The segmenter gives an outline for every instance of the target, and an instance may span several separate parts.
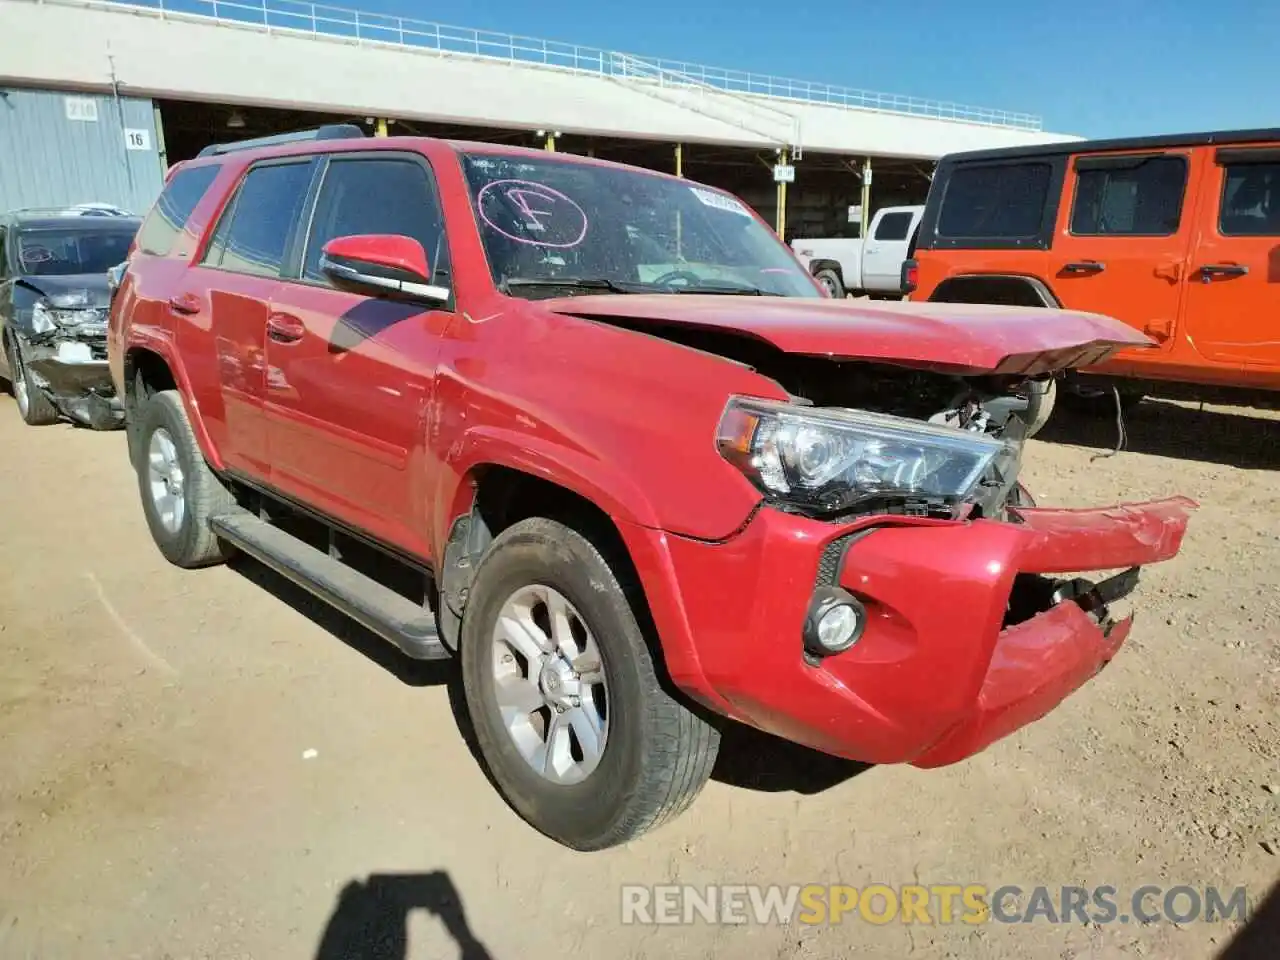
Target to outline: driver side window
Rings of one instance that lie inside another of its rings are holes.
[[[328,282],[318,267],[324,245],[336,237],[375,234],[408,236],[421,243],[433,273],[434,282],[447,284],[448,262],[442,214],[428,169],[414,160],[397,158],[353,158],[330,160],[321,188],[306,245],[302,274],[305,279],[322,283]]]

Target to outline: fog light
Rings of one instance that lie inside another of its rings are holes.
[[[854,645],[861,637],[866,621],[865,609],[855,597],[837,588],[825,587],[819,589],[814,595],[804,627],[804,645],[807,651],[815,656],[824,657],[844,652]]]

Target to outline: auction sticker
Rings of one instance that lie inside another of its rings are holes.
[[[750,217],[751,214],[746,207],[733,198],[717,192],[695,187],[689,187],[693,194],[701,203],[709,207]]]

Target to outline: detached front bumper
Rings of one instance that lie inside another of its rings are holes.
[[[67,339],[49,343],[31,342],[24,344],[24,364],[35,382],[66,415],[95,426],[104,427],[122,423],[124,416],[123,406],[116,394],[105,353],[105,346],[73,339]]]
[[[1131,568],[1169,559],[1178,553],[1194,501],[1177,498],[1151,503],[1085,510],[1019,509],[1009,523],[985,519],[968,523],[882,516],[841,528],[763,508],[739,535],[714,545],[650,531],[655,540],[639,546],[639,563],[668,655],[673,679],[695,698],[747,724],[832,754],[873,763],[908,762],[926,768],[957,762],[1044,715],[1112,659],[1131,631],[1132,617],[1116,618],[1110,606],[1136,585],[1136,568],[1096,584],[1047,576],[1069,572]],[[859,599],[869,615],[862,638],[847,652],[818,660],[804,657],[801,631],[815,589],[836,585]],[[642,540],[646,533],[632,527],[627,540]]]

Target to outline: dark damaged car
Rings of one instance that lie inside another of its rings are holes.
[[[0,219],[0,337],[4,343],[0,371],[10,381],[20,415],[29,425],[47,425],[65,417],[97,429],[109,429],[123,424],[123,412],[108,371],[106,355],[106,325],[110,294],[108,271],[123,261],[141,220],[99,209],[72,208],[65,210],[18,211]]]

